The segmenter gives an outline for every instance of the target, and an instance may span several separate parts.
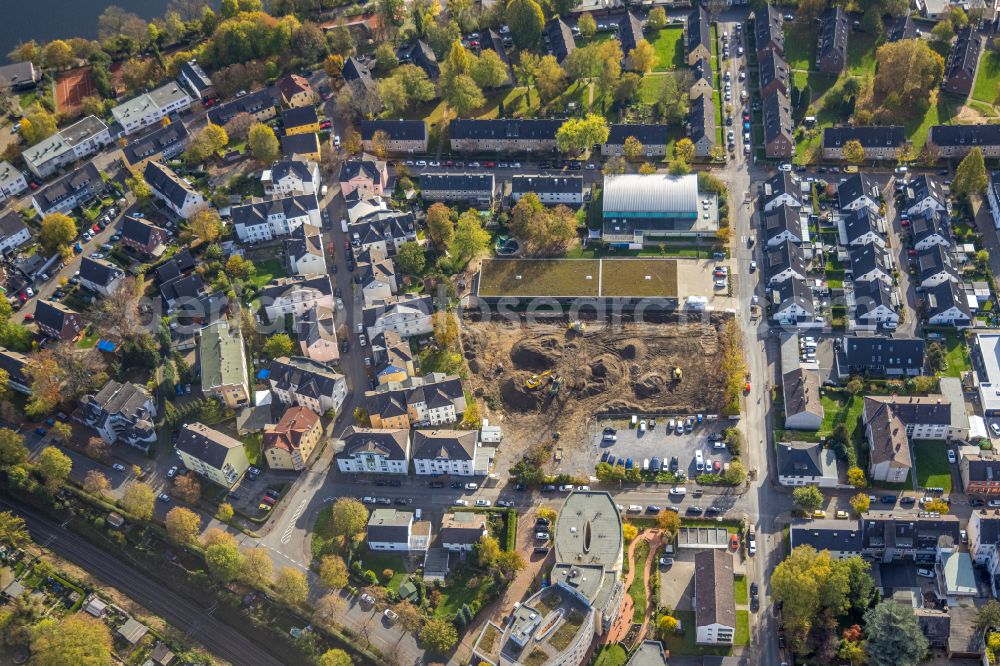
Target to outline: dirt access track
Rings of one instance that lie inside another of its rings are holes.
[[[717,414],[721,411],[724,383],[721,371],[721,329],[729,314],[715,314],[677,323],[608,325],[602,322],[587,322],[583,334],[568,329],[567,323],[537,324],[465,321],[462,336],[464,353],[470,369],[470,383],[476,396],[494,398],[487,403],[501,406],[499,415],[487,408],[482,416],[503,424],[505,435],[526,448],[551,437],[557,430],[565,443],[583,442],[587,419],[596,413]],[[525,383],[532,375],[547,372],[536,389],[528,388]],[[682,379],[673,379],[673,368],[680,367]],[[550,395],[556,382],[560,384],[555,395]]]

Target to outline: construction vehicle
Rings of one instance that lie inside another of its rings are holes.
[[[548,390],[548,396],[553,397],[557,395],[561,386],[563,382],[563,378],[559,377],[555,377],[552,381]]]
[[[673,369],[672,374],[674,381],[682,381],[682,369],[678,366]]]
[[[578,320],[571,321],[568,326],[568,330],[578,333],[584,333],[586,330],[586,325],[582,321]]]
[[[541,384],[544,378],[553,373],[551,369],[540,374],[532,374],[529,378],[525,380],[525,387],[529,389],[537,389]]]

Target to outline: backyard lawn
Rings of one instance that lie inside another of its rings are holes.
[[[649,542],[644,540],[636,546],[632,566],[634,570],[633,579],[628,591],[629,596],[633,599],[633,623],[641,623],[644,617],[647,605],[647,598],[644,577],[645,564],[649,551]]]
[[[926,142],[930,127],[934,125],[949,124],[957,113],[961,105],[960,101],[944,95],[938,95],[935,103],[930,105],[923,118],[917,118],[904,123],[906,134],[912,145],[912,155],[919,155]]]
[[[736,610],[736,630],[734,638],[735,645],[745,646],[749,644],[749,611],[743,610]]]
[[[853,76],[864,76],[875,70],[875,55],[879,41],[879,35],[861,32],[851,33],[848,52],[848,71]]]
[[[253,260],[253,263],[256,269],[256,273],[251,281],[253,285],[259,289],[268,284],[273,279],[287,275],[281,261],[277,259],[269,259],[262,261]]]
[[[434,611],[434,617],[451,620],[465,603],[471,606],[478,597],[483,602],[491,597],[494,589],[492,578],[476,572],[468,566],[453,575],[448,586],[440,589],[441,595],[441,601]],[[470,584],[474,577],[479,580],[474,584]],[[399,589],[394,576],[393,581],[397,587],[391,589]]]
[[[813,51],[816,40],[815,29],[808,23],[785,23],[785,57],[790,69],[806,71],[813,68]]]
[[[627,660],[627,654],[621,646],[617,644],[612,644],[604,647],[599,654],[594,666],[624,666]]]
[[[686,66],[684,59],[683,34],[683,27],[679,26],[660,29],[652,43],[659,62],[653,71],[666,71],[675,70]]]
[[[359,555],[363,570],[373,570],[379,578],[379,582],[384,582],[382,574],[384,570],[389,569],[393,570],[394,574],[386,586],[391,592],[397,592],[400,586],[405,579],[407,574],[405,564],[400,556],[388,553],[370,551],[370,550]],[[446,604],[442,595],[442,605]]]
[[[681,625],[684,630],[683,634],[674,634],[667,637],[664,642],[672,655],[719,656],[725,656],[730,654],[732,648],[728,646],[720,646],[716,647],[702,646],[696,644],[696,628],[694,611],[675,611],[670,614],[680,621]],[[745,643],[748,639],[748,611],[737,611],[737,629],[734,641],[743,638]],[[741,621],[743,626],[743,633],[741,637]]]
[[[915,440],[913,444],[917,482],[919,487],[943,487],[945,494],[950,492],[952,485],[951,466],[947,459],[947,446],[941,441]]]
[[[990,105],[994,104],[1000,87],[1000,52],[992,51],[987,51],[983,56],[980,63],[972,94],[972,98]]]
[[[948,335],[945,340],[937,341],[944,346],[946,353],[947,366],[944,371],[938,374],[947,377],[960,377],[962,373],[971,369],[968,353],[963,343],[961,335]]]
[[[734,578],[734,596],[736,604],[749,604],[748,591],[748,584],[745,576],[741,575],[736,575]]]

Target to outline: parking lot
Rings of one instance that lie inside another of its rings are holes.
[[[730,461],[731,457],[726,448],[714,449],[709,436],[723,431],[728,425],[727,421],[705,419],[701,425],[694,425],[692,432],[680,434],[668,427],[672,417],[657,417],[647,420],[647,428],[644,433],[639,426],[632,428],[629,421],[618,420],[597,422],[595,431],[590,435],[598,456],[602,456],[606,452],[617,459],[632,459],[634,465],[642,470],[643,462],[657,458],[664,466],[668,465],[672,457],[678,458],[679,470],[692,479],[698,475],[695,464],[696,451],[702,450],[706,463],[719,460],[720,466]],[[604,440],[605,428],[614,429],[616,441]],[[649,426],[655,419],[655,425]]]

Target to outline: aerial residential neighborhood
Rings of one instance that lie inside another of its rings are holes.
[[[57,26],[31,5],[13,12],[0,73],[0,591],[5,653],[12,663],[242,664],[723,665],[994,663],[1000,655],[1000,299],[1000,13],[996,4],[921,0],[867,4],[537,0],[363,3],[172,0],[154,8],[81,7],[85,22]]]

